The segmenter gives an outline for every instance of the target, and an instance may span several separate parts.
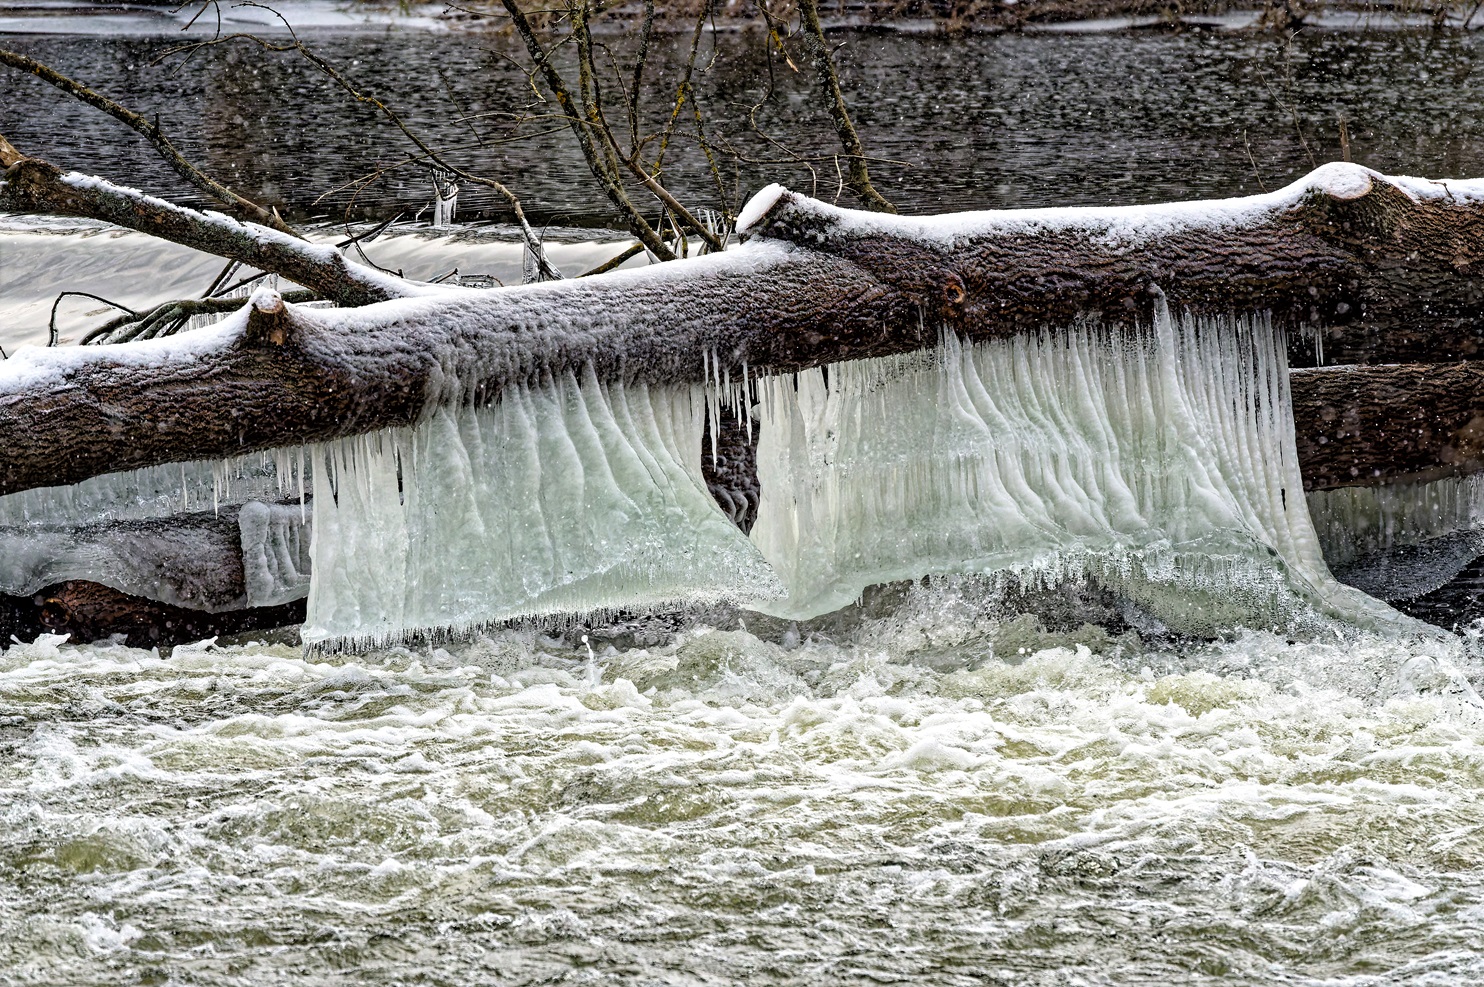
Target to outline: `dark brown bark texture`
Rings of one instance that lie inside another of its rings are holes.
[[[1484,471],[1484,361],[1373,367],[1350,367],[1295,371],[1291,377],[1298,454],[1307,490],[1391,482],[1426,481]]]
[[[897,325],[913,314],[900,309],[916,305],[969,339],[1068,325],[1087,314],[1115,324],[1147,319],[1149,288],[1159,286],[1175,308],[1206,314],[1267,310],[1292,332],[1291,364],[1299,367],[1316,362],[1311,333],[1320,334],[1327,364],[1390,363],[1473,358],[1484,349],[1484,203],[1461,196],[1418,199],[1386,179],[1332,164],[1308,177],[1308,188],[1285,205],[1227,221],[1190,214],[1187,221],[1124,226],[1111,213],[1070,223],[1047,211],[1035,216],[986,213],[982,233],[967,216],[961,234],[912,236],[916,221],[860,223],[846,214],[787,192],[751,227],[754,235],[780,239],[850,263],[878,284],[895,288]]]
[[[754,376],[924,348],[949,331],[977,340],[1061,327],[1090,316],[1109,324],[1148,323],[1152,286],[1164,290],[1173,308],[1212,313],[1267,310],[1292,330],[1323,331],[1327,361],[1456,360],[1474,355],[1484,341],[1480,265],[1484,255],[1484,204],[1463,195],[1418,195],[1352,166],[1326,166],[1303,186],[1234,210],[1192,204],[1174,212],[988,213],[938,221],[853,213],[781,191],[748,227],[752,243],[721,255],[591,278],[493,291],[456,291],[345,310],[307,310],[262,295],[251,317],[237,316],[187,346],[167,340],[151,360],[126,347],[30,356],[0,364],[0,492],[73,482],[95,474],[186,459],[208,459],[361,433],[413,422],[430,401],[492,400],[506,386],[592,365],[601,380],[700,381],[710,355],[737,380],[745,365]],[[1328,485],[1348,473],[1352,482],[1370,483],[1427,469],[1415,455],[1398,469],[1379,437],[1344,460],[1344,432],[1307,445]],[[1373,419],[1383,422],[1412,403],[1401,389],[1380,389]],[[159,224],[152,217],[124,216],[135,229]],[[1294,360],[1313,354],[1313,343],[1299,341]],[[10,367],[20,370],[18,385],[4,385]]]

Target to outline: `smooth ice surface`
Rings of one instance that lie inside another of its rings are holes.
[[[271,504],[254,501],[241,506],[238,517],[246,603],[254,607],[274,606],[305,597],[309,592],[311,563],[310,550],[311,538],[304,508],[297,505]]]
[[[141,597],[198,609],[223,610],[279,603],[304,596],[308,587],[307,484],[301,482],[305,469],[299,450],[281,450],[217,462],[178,463],[100,476],[72,485],[30,490],[0,497],[0,593],[23,596],[65,579],[87,579]],[[238,580],[236,561],[240,551],[244,579]]]
[[[666,389],[600,384],[589,370],[581,380],[566,374],[543,386],[507,388],[498,404],[482,409],[441,408],[417,427],[329,443],[313,452],[319,485],[314,503],[313,579],[304,641],[387,641],[430,629],[460,630],[519,616],[728,598],[745,599],[778,595],[778,583],[755,549],[718,509],[706,490],[699,463],[705,392],[696,386]]]
[[[1484,552],[1484,474],[1421,483],[1315,491],[1307,495],[1311,512],[1326,558],[1345,582],[1385,599],[1408,599],[1443,587]]]
[[[778,615],[808,618],[846,605],[868,585],[938,573],[1003,572],[1032,585],[1093,577],[1139,600],[1170,626],[1197,632],[1286,622],[1313,610],[1371,626],[1414,627],[1385,605],[1332,580],[1307,513],[1297,464],[1283,349],[1275,331],[1264,322],[1173,320],[1162,307],[1152,334],[1111,334],[1089,326],[969,346],[950,336],[938,351],[843,364],[763,381],[758,463],[762,502],[752,537],[788,587],[788,600],[769,606]]]

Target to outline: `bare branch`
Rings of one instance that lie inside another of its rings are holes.
[[[113,223],[278,274],[344,306],[357,306],[419,292],[412,283],[386,276],[349,262],[333,247],[315,245],[273,229],[237,221],[219,214],[209,215],[87,176],[68,174],[43,159],[13,156],[0,185],[0,210],[78,216]]]
[[[120,121],[144,137],[176,172],[198,190],[229,207],[236,215],[292,236],[301,236],[273,211],[256,204],[206,175],[184,158],[162,131],[157,120],[151,121],[40,62],[15,52],[0,49],[0,64],[29,73],[66,93]],[[11,163],[1,160],[7,167]]]
[[[896,213],[896,208],[874,188],[870,178],[863,145],[851,120],[819,16],[817,0],[799,0],[798,5],[803,26],[803,38],[813,60],[821,89],[826,99],[828,111],[838,137],[847,156],[847,185],[866,207],[876,211]]]

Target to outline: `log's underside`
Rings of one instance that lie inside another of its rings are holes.
[[[213,637],[269,630],[303,623],[305,615],[305,599],[273,607],[246,608],[217,614],[166,604],[132,595],[89,580],[69,580],[44,588],[29,597],[0,596],[0,632],[26,642],[43,633],[68,635],[71,640],[84,643],[112,639],[136,648],[167,647]]]
[[[1290,332],[1292,365],[1325,363],[1291,376],[1301,467],[1308,489],[1432,479],[1484,470],[1484,372],[1470,361],[1484,351],[1484,186],[1386,178],[1352,166],[1327,166],[1289,189],[1249,200],[1130,210],[1035,211],[911,219],[853,213],[772,188],[746,209],[741,225],[751,242],[725,254],[633,272],[494,291],[434,292],[381,276],[345,275],[346,263],[219,217],[206,219],[144,196],[76,180],[23,158],[0,184],[0,206],[89,215],[187,242],[209,234],[220,253],[272,268],[352,307],[321,311],[294,306],[265,291],[224,324],[180,338],[127,346],[29,352],[0,366],[0,493],[75,482],[97,474],[184,460],[215,459],[412,424],[434,403],[494,401],[504,387],[590,367],[601,380],[671,383],[727,373],[736,379],[922,349],[949,332],[974,341],[1050,330],[1091,318],[1108,327],[1148,325],[1155,295],[1191,314],[1265,311]],[[756,507],[751,449],[735,435],[720,435],[726,453],[710,478],[719,503],[743,527]]]

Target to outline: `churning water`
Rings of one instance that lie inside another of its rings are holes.
[[[726,612],[695,614],[679,632],[656,622],[566,632],[510,631],[458,646],[310,656],[286,644],[195,645],[161,653],[43,639],[0,651],[0,985],[520,984],[1457,985],[1484,981],[1484,706],[1474,689],[1484,672],[1479,636],[1394,638],[1337,628],[1315,643],[1250,630],[1201,644],[1082,625],[1074,605],[1043,622],[968,585],[942,581],[882,595],[864,617],[803,627]],[[1336,150],[1339,119],[1350,120],[1358,158],[1385,169],[1443,175],[1480,171],[1473,37],[1302,37],[1290,45],[1187,35],[1083,39],[861,39],[841,55],[848,77],[869,92],[860,121],[901,204],[911,209],[1230,194],[1279,183]],[[146,77],[158,38],[7,39],[115,93],[142,86],[214,165],[252,172],[250,191],[294,210],[388,154],[388,135],[328,104],[318,81],[289,62],[226,56]],[[142,245],[137,237],[6,220],[0,343],[39,342],[57,289],[94,290],[127,304],[204,290],[220,263]],[[496,113],[520,90],[476,44],[362,35],[327,41],[337,58],[393,96],[445,69],[469,83],[473,108]],[[145,152],[90,130],[88,111],[23,82],[3,129],[26,149],[165,192],[172,182]],[[594,224],[607,216],[569,151],[541,138],[483,162],[554,216]],[[431,278],[448,267],[518,277],[517,253],[465,237],[458,262],[411,234],[368,247],[383,262]],[[421,174],[366,197],[375,216],[424,205],[428,184]],[[73,297],[61,309],[64,339],[110,316],[108,306]],[[444,140],[459,127],[445,105],[429,99],[409,113]],[[707,77],[719,103],[746,104],[752,73]],[[765,122],[801,139],[818,123],[787,100]],[[605,260],[613,244],[574,246],[571,271]],[[87,134],[87,147],[58,143],[56,134]]]
[[[1149,649],[1090,627],[1050,634],[1036,619],[989,607],[964,586],[915,586],[852,627],[723,626],[564,639],[514,631],[447,650],[386,650],[317,661],[286,645],[191,646],[170,654],[41,639],[0,656],[0,984],[821,984],[1463,984],[1484,976],[1484,707],[1467,680],[1484,670],[1470,641],[1401,641],[1349,634],[1312,644],[1251,632],[1222,643]]]

